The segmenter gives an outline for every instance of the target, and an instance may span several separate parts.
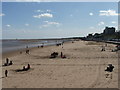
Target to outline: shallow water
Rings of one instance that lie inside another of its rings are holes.
[[[17,50],[23,49],[27,47],[27,46],[30,47],[35,47],[43,45],[47,46],[48,45],[55,45],[57,43],[61,43],[64,41],[62,40],[0,40],[0,47],[1,45],[0,50],[0,54],[2,52],[3,53]]]

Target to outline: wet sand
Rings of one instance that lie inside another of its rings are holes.
[[[13,61],[13,65],[4,67],[2,67],[2,79],[2,87],[5,88],[118,88],[118,53],[116,52],[111,52],[112,49],[115,49],[115,45],[111,44],[107,44],[106,51],[101,52],[101,48],[103,44],[105,47],[105,43],[88,41],[75,41],[74,43],[70,42],[63,44],[65,45],[59,46],[49,46],[42,48],[34,48],[30,50],[30,54],[25,54],[25,50],[21,55],[20,53],[6,54],[2,59],[2,63],[4,63],[6,57]],[[27,71],[19,72],[15,72],[15,70],[24,68],[23,67],[23,66],[27,66],[28,62],[31,66],[31,69]],[[110,64],[110,63],[114,65],[114,69],[112,73],[110,73],[104,71],[108,64]],[[50,59],[50,54],[54,52],[58,52],[59,54],[57,58]],[[66,56],[68,58],[63,59],[59,56],[62,51]],[[5,77],[4,72],[6,70],[8,70],[8,77]],[[105,74],[110,74],[107,79]],[[112,79],[111,76],[110,76],[112,74]]]

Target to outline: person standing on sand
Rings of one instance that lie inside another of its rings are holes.
[[[25,47],[28,48],[28,46]]]
[[[7,77],[8,72],[9,71],[5,70],[5,76]]]
[[[62,58],[63,54],[61,51],[61,56]]]
[[[6,58],[6,64],[8,64],[9,60],[10,59]]]
[[[38,47],[39,49],[39,46]]]

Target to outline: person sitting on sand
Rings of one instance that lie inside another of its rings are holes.
[[[43,48],[43,45],[41,45],[41,48]]]
[[[28,55],[30,51],[28,50],[26,50],[26,52]]]
[[[65,54],[64,56],[63,54],[61,58],[66,58]]]
[[[8,74],[8,71],[6,69],[5,71],[5,75],[7,78]]]
[[[51,58],[56,58],[58,56],[58,52],[53,52],[50,57]]]
[[[103,46],[102,45],[102,50],[100,51],[105,51],[105,47]]]
[[[5,62],[3,66],[8,66],[7,62],[6,64]]]
[[[107,69],[104,71],[112,72],[114,67],[114,66],[111,65],[113,64],[108,64]]]
[[[23,71],[27,70],[26,69],[24,65],[23,67]]]
[[[9,65],[12,65],[13,63],[14,62],[10,61]]]
[[[28,64],[27,69],[30,69],[30,64]]]

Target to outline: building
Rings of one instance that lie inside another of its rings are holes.
[[[115,34],[115,28],[113,27],[106,27],[103,32],[103,34],[112,35],[110,34]]]

